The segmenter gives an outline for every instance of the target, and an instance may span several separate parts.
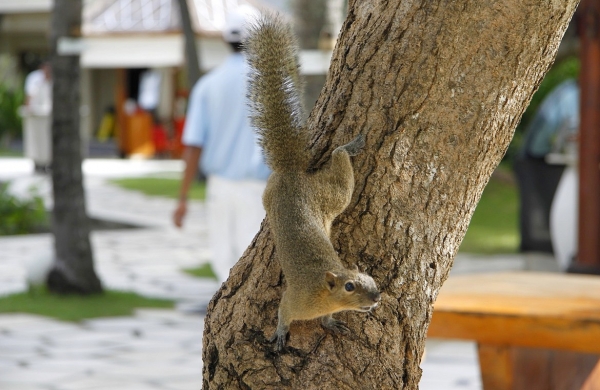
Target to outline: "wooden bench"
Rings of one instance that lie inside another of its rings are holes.
[[[484,390],[600,390],[600,277],[579,275],[524,272],[462,275],[450,277],[443,286],[434,307],[434,312],[427,337],[473,340],[478,343],[479,360]]]

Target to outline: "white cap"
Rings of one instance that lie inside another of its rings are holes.
[[[259,13],[257,9],[249,5],[243,4],[236,9],[228,13],[223,31],[223,37],[226,42],[236,43],[237,42],[242,42],[247,37],[248,29],[248,25],[258,19]]]

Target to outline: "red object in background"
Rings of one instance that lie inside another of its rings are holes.
[[[125,128],[122,129],[121,135],[123,152],[127,155],[143,155],[147,157],[152,157],[155,152],[152,131],[152,116],[147,112],[142,110],[138,110],[130,115],[125,115]]]
[[[580,53],[581,63],[580,85],[581,89],[580,108],[581,121],[579,135],[579,221],[578,254],[576,260],[569,269],[570,272],[600,274],[600,124],[600,2],[596,0],[583,0],[579,7],[579,33],[581,45]]]
[[[184,147],[182,143],[182,138],[183,130],[185,123],[185,117],[174,119],[173,126],[174,124],[174,137],[171,141],[171,149],[172,157],[176,158],[180,158],[182,156]]]
[[[169,151],[169,141],[166,129],[160,124],[155,124],[152,130],[152,134],[154,146],[157,153],[160,153]]]

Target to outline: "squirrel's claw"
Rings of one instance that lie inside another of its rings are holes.
[[[287,333],[281,334],[279,332],[275,332],[271,338],[270,337],[269,342],[275,342],[275,349],[277,352],[281,352],[284,348],[286,343],[287,335]]]
[[[276,341],[275,349],[277,352],[281,352],[284,348],[286,343],[286,337],[284,336],[277,336]]]
[[[330,316],[328,317],[324,317],[321,322],[323,327],[329,330],[335,334],[349,334],[351,331],[347,326],[345,322],[338,320],[334,319],[334,318]]]

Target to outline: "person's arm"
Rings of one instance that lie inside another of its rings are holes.
[[[202,150],[200,147],[190,146],[186,146],[184,151],[183,158],[185,164],[185,168],[181,184],[177,208],[175,210],[173,214],[173,221],[176,227],[182,227],[184,218],[187,212],[187,198],[190,187],[192,183],[196,178],[198,170],[198,165]]]

